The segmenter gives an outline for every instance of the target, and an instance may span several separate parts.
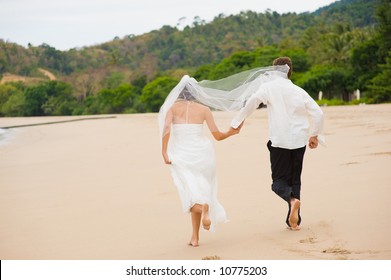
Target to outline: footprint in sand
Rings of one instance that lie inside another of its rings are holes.
[[[335,254],[339,254],[344,255],[353,253],[348,250],[337,247],[332,247],[334,248],[329,248],[325,250],[322,251],[322,253]]]
[[[340,165],[347,165],[345,166],[358,164],[361,162],[354,161],[350,162],[347,162]]]
[[[202,260],[220,260],[221,258],[219,256],[215,255],[213,256],[207,256],[202,258]]]
[[[299,242],[302,243],[306,243],[313,244],[317,242],[316,237],[308,237],[308,238],[300,240]]]
[[[308,229],[309,232],[307,238],[299,240],[300,243],[306,243],[313,244],[318,242],[314,232],[309,228]]]

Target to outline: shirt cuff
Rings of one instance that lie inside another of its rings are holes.
[[[319,134],[321,135],[318,135],[318,141],[321,145],[326,146],[326,140],[324,135],[323,134]]]
[[[234,129],[238,128],[242,121],[234,119],[231,121],[231,127],[235,128]]]

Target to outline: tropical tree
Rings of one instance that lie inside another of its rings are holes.
[[[297,84],[305,89],[316,100],[319,92],[322,91],[325,98],[330,99],[336,98],[338,99],[342,99],[345,101],[349,101],[349,92],[352,90],[349,86],[349,73],[345,69],[340,67],[336,67],[324,66],[316,65],[303,75],[297,82]]]
[[[355,79],[354,86],[362,91],[366,91],[371,79],[375,77],[379,71],[378,62],[378,53],[379,47],[377,43],[373,38],[369,38],[369,39],[352,49],[352,54],[350,62],[350,66],[352,70],[352,75]]]
[[[369,90],[365,97],[372,99],[376,103],[387,102],[391,102],[391,85],[390,81],[391,73],[391,50],[384,64],[380,65],[381,70],[378,75],[377,75],[372,79],[370,85],[368,86]]]
[[[173,88],[179,81],[170,77],[163,76],[165,77],[159,77],[146,85],[143,89],[140,99],[144,106],[144,110],[147,112],[158,112],[165,99],[170,92]]]
[[[76,99],[72,94],[72,88],[69,84],[59,81],[46,81],[30,87],[27,87],[24,92],[25,104],[25,115],[30,116],[58,115],[71,115],[74,107],[78,105]]]
[[[362,62],[369,62],[363,66],[365,71],[361,77],[365,77],[367,91],[366,91],[365,96],[377,103],[380,102],[391,102],[391,88],[390,84],[391,70],[390,71],[391,64],[391,1],[387,0],[378,0],[378,4],[376,12],[378,23],[376,27],[376,32],[372,40],[369,41],[365,46],[367,47],[366,52],[363,56],[372,58]],[[372,68],[367,68],[369,64]],[[374,66],[375,62],[377,66]]]
[[[250,69],[254,63],[255,59],[255,54],[251,52],[247,51],[243,51],[241,52],[237,52],[229,57],[224,59],[218,64],[216,66],[210,74],[209,79],[213,80],[220,79],[244,70]]]
[[[25,102],[24,98],[23,91],[19,89],[15,86],[11,84],[0,84],[0,116],[23,116],[24,114],[24,110]]]
[[[4,116],[11,117],[25,116],[26,115],[25,110],[26,106],[25,97],[23,93],[24,92],[18,91],[14,93],[13,93],[3,105],[1,108],[1,112],[0,113],[4,115]]]
[[[137,102],[138,96],[136,92],[136,88],[129,84],[120,84],[117,88],[113,89],[108,89],[108,88],[100,90],[96,96],[90,96],[86,98],[85,104],[87,108],[86,113],[98,114],[102,114],[123,113],[127,109],[132,108]]]
[[[379,57],[382,58],[381,63],[384,63],[391,49],[391,0],[378,0],[378,5],[376,10],[376,14],[378,23],[377,28],[377,38],[379,46]]]
[[[44,115],[44,111],[42,107],[42,105],[46,102],[48,97],[45,85],[42,83],[36,86],[28,87],[24,93],[26,107],[25,112],[27,116],[42,116]]]

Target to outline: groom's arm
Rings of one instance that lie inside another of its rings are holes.
[[[311,120],[312,126],[310,132],[309,147],[312,149],[317,147],[318,146],[318,142],[323,145],[325,145],[325,139],[323,133],[324,116],[323,112],[317,103],[310,97],[308,93],[304,95],[304,100],[307,111],[308,114]]]
[[[246,104],[233,119],[231,122],[231,127],[235,129],[239,127],[242,122],[252,113],[257,109],[262,102],[260,98],[255,94],[247,100]]]

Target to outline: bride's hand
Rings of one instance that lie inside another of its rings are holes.
[[[165,164],[171,164],[171,162],[167,154],[168,153],[163,153],[163,156]]]
[[[230,128],[232,135],[239,134],[240,131],[244,123],[244,121],[236,128],[230,127]]]
[[[241,129],[244,124],[244,120],[237,128],[238,131],[240,132]]]

